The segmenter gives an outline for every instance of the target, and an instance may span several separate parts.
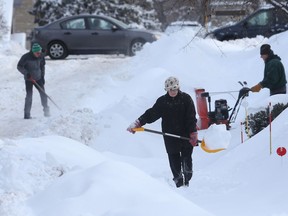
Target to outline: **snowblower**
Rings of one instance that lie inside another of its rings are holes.
[[[210,125],[215,124],[225,124],[227,129],[228,130],[229,130],[231,126],[230,125],[231,122],[235,122],[235,120],[239,111],[242,101],[248,94],[250,90],[249,88],[245,87],[243,87],[239,92],[238,98],[232,110],[231,110],[227,104],[227,100],[223,99],[221,99],[215,100],[214,105],[215,108],[212,112],[211,107],[211,94],[230,93],[234,92],[238,92],[239,91],[219,92],[205,92],[205,89],[195,89],[197,110],[199,117],[197,124],[197,125],[200,130],[203,129],[207,129]],[[233,110],[232,111],[229,117],[229,111]],[[207,105],[207,99],[208,101],[208,108]],[[243,86],[241,82],[240,84]]]

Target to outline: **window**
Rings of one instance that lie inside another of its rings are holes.
[[[250,26],[264,26],[268,25],[273,22],[273,16],[272,11],[264,11],[260,13],[259,13],[253,17],[251,17],[247,22],[249,27]]]
[[[90,28],[93,29],[100,29],[100,21],[102,21],[98,18],[89,18],[88,21],[90,25]]]
[[[79,18],[77,19],[69,20],[65,22],[61,23],[61,27],[64,29],[84,29],[86,28],[85,23],[85,19],[83,18]]]
[[[288,14],[282,10],[277,10],[276,12],[275,10],[276,19],[276,23],[280,25],[288,25]]]
[[[88,21],[89,19],[88,23],[89,21],[91,28],[92,29],[107,30],[111,30],[113,25],[113,24],[103,19],[99,18],[89,18]]]
[[[107,21],[102,19],[101,21],[100,19],[100,25],[101,29],[106,30],[111,30],[113,26],[113,24]]]

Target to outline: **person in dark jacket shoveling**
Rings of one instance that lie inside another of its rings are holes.
[[[17,68],[20,73],[24,75],[25,85],[26,89],[26,93],[24,111],[24,119],[31,119],[31,113],[30,115],[32,104],[33,86],[34,84],[40,94],[41,99],[41,103],[43,107],[44,114],[45,118],[50,116],[50,112],[47,99],[47,94],[46,96],[44,87],[45,81],[45,60],[44,55],[41,47],[38,43],[34,43],[30,51],[24,54],[21,58],[18,63]],[[39,85],[35,85],[36,82]]]
[[[264,76],[263,80],[256,85],[251,88],[252,93],[253,92],[258,92],[263,88],[269,88],[270,90],[270,96],[277,94],[286,94],[286,85],[287,81],[286,79],[285,70],[280,57],[274,53],[269,44],[265,44],[261,46],[260,51],[261,58],[262,58],[265,64],[264,72]]]
[[[176,77],[169,77],[165,82],[165,89],[167,93],[157,99],[156,103],[127,128],[128,132],[135,133],[134,129],[142,126],[148,123],[152,123],[161,118],[162,118],[162,132],[190,138],[190,140],[185,140],[174,137],[167,136],[163,136],[166,149],[168,156],[170,167],[176,187],[189,186],[189,181],[191,180],[193,172],[192,167],[192,158],[193,146],[196,146],[198,138],[196,126],[197,121],[194,103],[190,95],[180,90],[179,81]]]

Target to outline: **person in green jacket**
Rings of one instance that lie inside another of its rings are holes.
[[[262,58],[265,64],[264,72],[264,76],[263,80],[254,86],[250,89],[253,92],[258,92],[263,88],[269,88],[270,92],[270,96],[277,94],[286,94],[286,85],[287,81],[286,79],[285,70],[280,57],[274,53],[269,44],[265,44],[261,46],[260,51],[261,58]]]
[[[38,43],[34,43],[31,48],[31,50],[23,55],[17,64],[17,68],[20,73],[24,76],[26,93],[24,109],[24,119],[31,119],[30,111],[32,106],[33,86],[39,91],[41,99],[41,103],[43,107],[44,114],[45,118],[50,116],[50,112],[47,100],[47,96],[45,93],[45,87],[44,89],[45,81],[45,60],[44,55],[42,51],[42,47]]]

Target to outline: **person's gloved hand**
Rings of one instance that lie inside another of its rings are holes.
[[[249,91],[251,91],[251,89],[247,87],[243,87],[239,92],[239,97],[246,96],[248,96]]]
[[[27,79],[34,83],[36,82],[33,78],[30,73],[27,73],[26,75]]]
[[[131,123],[127,129],[127,131],[128,131],[134,134],[136,132],[132,129],[141,127],[141,124],[139,120],[137,119],[135,122]]]
[[[198,144],[198,133],[197,132],[193,132],[191,133],[190,134],[190,138],[189,143],[193,146],[197,146]]]
[[[251,86],[251,91],[254,92],[259,92],[260,91],[262,87],[260,83],[258,83],[258,84],[252,87]]]

